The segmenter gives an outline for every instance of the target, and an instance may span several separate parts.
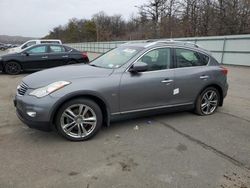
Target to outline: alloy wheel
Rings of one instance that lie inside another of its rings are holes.
[[[6,73],[10,74],[14,74],[12,75],[20,73],[21,68],[19,64],[15,62],[9,62],[5,65],[5,69]]]
[[[75,138],[84,138],[91,134],[94,130],[97,124],[97,117],[93,109],[90,107],[86,105],[82,104],[74,104],[65,109],[61,116],[60,121],[62,130],[69,136]]]
[[[203,95],[201,99],[201,110],[203,114],[208,115],[212,114],[216,109],[218,105],[218,96],[216,92],[217,91],[211,90],[207,90]]]

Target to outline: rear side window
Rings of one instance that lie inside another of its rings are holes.
[[[52,45],[50,47],[50,52],[52,53],[56,53],[65,52],[65,50],[62,46]]]
[[[205,55],[198,52],[192,51],[193,50],[181,49],[176,49],[176,57],[177,67],[188,67],[199,66],[203,66],[207,65],[209,61],[209,57]]]

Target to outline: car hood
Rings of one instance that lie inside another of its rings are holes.
[[[54,68],[49,69],[37,72],[23,78],[23,82],[30,88],[36,89],[34,88],[37,88],[42,87],[57,81],[72,81],[76,79],[85,78],[86,78],[106,77],[113,73],[113,69],[108,69],[96,67],[84,64],[85,65],[71,65]]]
[[[5,54],[1,56],[3,60],[4,59],[6,58],[7,59],[11,57],[21,56],[20,55],[20,53],[14,52],[9,52],[8,50],[7,54]]]
[[[17,53],[22,51],[20,47],[16,47],[8,49],[8,53]]]

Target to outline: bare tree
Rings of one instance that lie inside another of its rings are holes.
[[[156,38],[160,37],[160,28],[159,24],[161,16],[162,16],[164,11],[164,7],[166,0],[149,0],[147,3],[139,7],[140,10],[142,15],[144,15],[151,20],[153,24],[154,36]]]
[[[100,12],[94,15],[91,20],[83,19],[70,19],[68,23],[64,26],[55,27],[45,38],[59,38],[66,42],[96,41],[119,40],[129,40],[165,37],[207,36],[210,35],[225,35],[250,33],[250,0],[149,0],[144,4],[138,7],[138,13],[134,15],[127,21],[123,19],[121,15],[117,15],[109,16],[103,12]]]

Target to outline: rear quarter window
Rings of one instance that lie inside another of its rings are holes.
[[[70,51],[75,51],[75,50],[69,47],[65,46],[64,47],[67,52]]]

